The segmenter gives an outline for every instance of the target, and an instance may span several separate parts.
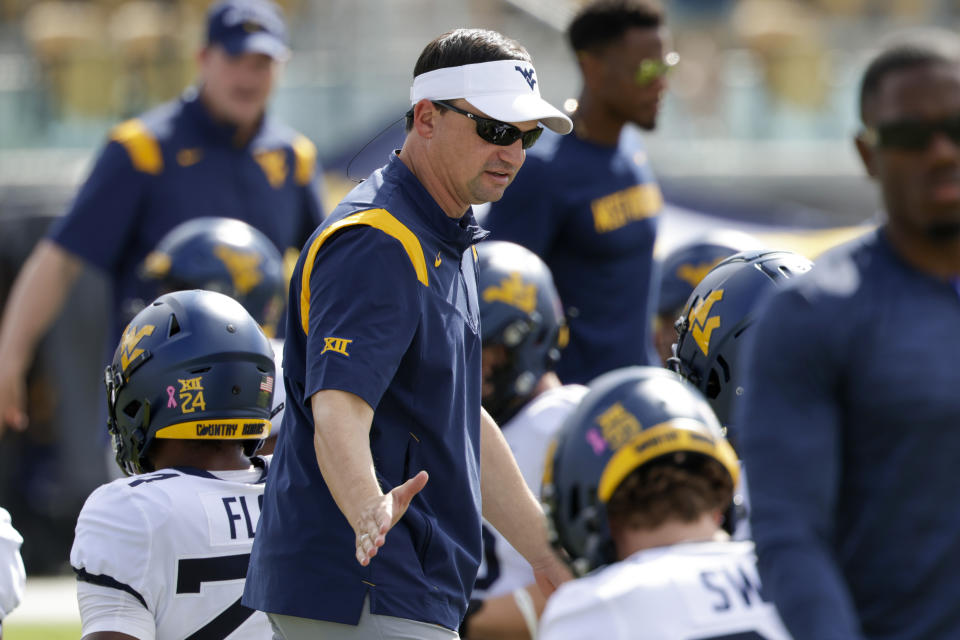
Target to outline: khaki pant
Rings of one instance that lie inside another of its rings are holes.
[[[458,640],[459,636],[456,632],[441,626],[407,619],[369,613],[369,596],[365,599],[362,613],[357,626],[269,613],[268,617],[273,627],[275,640]]]

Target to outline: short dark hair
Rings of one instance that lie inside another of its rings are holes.
[[[439,69],[502,60],[521,60],[527,62],[532,62],[530,55],[524,47],[517,42],[495,31],[484,29],[468,28],[460,28],[442,34],[426,45],[416,62],[413,73],[414,78],[425,73]],[[410,131],[412,127],[413,117],[412,109],[406,115],[406,130]]]
[[[630,528],[639,529],[653,529],[673,519],[688,523],[696,521],[702,514],[727,508],[733,497],[733,482],[729,472],[716,460],[701,454],[680,452],[641,466],[630,473],[614,491],[607,505],[607,514],[610,519]]]
[[[882,51],[870,62],[862,78],[859,96],[859,108],[861,120],[866,122],[868,108],[880,91],[883,80],[890,74],[904,70],[943,64],[948,65],[960,65],[960,58],[957,53],[940,44],[914,41],[894,45]]]
[[[618,40],[631,28],[659,28],[665,19],[661,6],[654,0],[597,0],[583,7],[576,15],[568,27],[567,32],[568,41],[574,51],[598,50]]]

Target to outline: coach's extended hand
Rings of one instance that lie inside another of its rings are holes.
[[[423,489],[428,480],[427,472],[421,470],[418,474],[379,498],[373,500],[361,511],[359,520],[352,524],[356,534],[356,557],[361,566],[367,566],[372,558],[377,554],[379,547],[383,546],[388,532],[402,517],[414,496]]]

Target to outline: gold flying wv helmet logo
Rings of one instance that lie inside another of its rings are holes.
[[[151,336],[155,329],[155,325],[148,325],[138,328],[132,325],[128,325],[122,337],[120,345],[120,358],[122,371],[125,373],[131,362],[142,354],[144,350],[138,347],[139,342],[146,336]]]
[[[696,343],[705,356],[709,354],[709,345],[712,332],[721,325],[720,315],[710,316],[712,305],[723,298],[723,288],[713,291],[698,303],[689,314],[690,328],[691,333]]]
[[[244,295],[248,293],[262,281],[263,275],[260,269],[261,258],[259,254],[251,252],[241,252],[224,245],[218,245],[214,250],[216,257],[222,261],[230,274],[234,287],[239,294]]]
[[[698,264],[683,264],[678,267],[676,271],[676,276],[694,288],[700,283],[710,270],[724,259],[722,257],[711,262]]]
[[[499,301],[519,309],[526,313],[532,313],[536,308],[537,288],[535,284],[526,284],[518,272],[511,272],[509,276],[501,280],[500,284],[487,287],[482,294],[484,301],[489,303]]]

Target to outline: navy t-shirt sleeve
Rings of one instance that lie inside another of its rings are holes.
[[[69,252],[106,271],[114,271],[121,257],[127,249],[127,239],[139,216],[139,207],[144,191],[146,175],[134,169],[126,149],[117,142],[109,142],[97,160],[90,175],[81,187],[68,212],[53,225],[48,237]]]
[[[521,168],[512,184],[507,187],[503,196],[499,201],[491,203],[490,209],[484,221],[484,227],[491,232],[489,239],[513,242],[523,246],[543,257],[552,245],[561,213],[550,194],[550,186],[546,179],[547,166],[540,158],[529,157]]]
[[[752,530],[758,553],[760,577],[766,594],[772,598],[789,630],[796,638],[861,638],[861,630],[852,600],[831,549],[842,462],[842,418],[838,397],[843,355],[835,325],[798,290],[786,290],[773,296],[746,343],[747,385],[739,419],[741,453],[749,480]]]
[[[309,330],[306,342],[306,369],[305,402],[319,390],[334,389],[355,393],[375,409],[394,375],[419,326],[421,286],[410,259],[399,241],[375,228],[357,227],[342,231],[328,239],[319,251],[310,276]]]

